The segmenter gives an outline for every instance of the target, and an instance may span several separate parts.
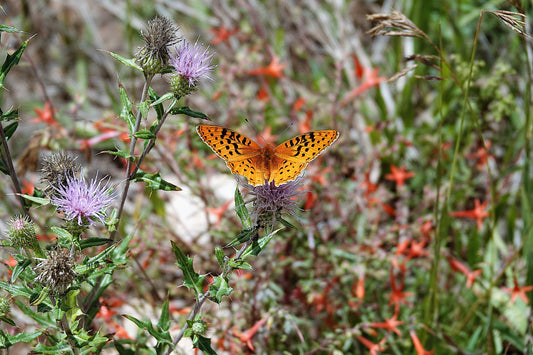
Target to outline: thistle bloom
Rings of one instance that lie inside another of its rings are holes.
[[[146,74],[153,74],[162,73],[165,69],[167,67],[170,56],[168,48],[178,43],[180,39],[177,34],[178,26],[166,17],[156,17],[148,22],[146,31],[142,31],[141,34],[145,42],[144,46],[140,48],[136,55],[137,61],[143,69]]]
[[[80,178],[68,176],[65,185],[55,189],[56,193],[51,198],[52,203],[56,206],[58,210],[64,212],[67,220],[72,220],[77,219],[78,225],[83,226],[94,223],[98,220],[103,223],[106,216],[106,209],[113,201],[115,197],[115,192],[108,193],[110,189],[109,180],[103,185],[103,179],[98,181],[96,177],[87,184],[83,177]]]
[[[204,49],[202,45],[197,42],[194,45],[187,41],[183,41],[179,48],[175,46],[175,54],[171,55],[170,59],[175,71],[170,80],[172,91],[176,96],[181,97],[186,95],[196,90],[196,83],[203,77],[208,77],[208,73],[214,69],[216,65],[211,65],[212,58],[214,54],[209,52],[207,47]]]
[[[272,227],[275,223],[276,219],[280,217],[282,212],[286,212],[293,215],[297,212],[298,198],[305,193],[302,189],[303,177],[299,176],[295,180],[276,186],[274,182],[267,182],[263,185],[253,186],[238,180],[240,184],[248,189],[248,194],[252,195],[253,208],[251,213],[252,221],[260,228],[267,226]]]
[[[41,259],[40,263],[33,269],[37,275],[35,281],[55,292],[62,292],[70,285],[77,274],[74,270],[75,263],[74,259],[67,250],[63,249],[55,251],[51,251],[46,259]]]

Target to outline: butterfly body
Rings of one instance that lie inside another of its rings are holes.
[[[197,127],[197,132],[205,143],[210,146],[213,151],[226,162],[233,174],[238,174],[247,178],[249,183],[255,186],[273,182],[277,186],[295,179],[304,170],[308,163],[314,159],[338,138],[339,134],[336,130],[322,130],[310,132],[295,137],[275,147],[269,144],[263,147],[247,137],[227,128],[213,125],[201,125]]]

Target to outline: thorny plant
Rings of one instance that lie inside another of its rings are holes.
[[[106,180],[85,178],[76,157],[61,152],[49,155],[43,162],[42,189],[28,194],[22,193],[7,144],[17,127],[18,111],[2,113],[2,122],[11,122],[0,129],[2,153],[1,172],[9,175],[22,207],[21,215],[10,218],[7,239],[1,244],[16,250],[8,262],[12,282],[1,282],[0,287],[9,293],[9,298],[0,297],[0,321],[10,324],[10,332],[0,330],[0,345],[6,349],[19,342],[36,344],[32,350],[37,353],[95,353],[112,346],[121,353],[129,352],[170,353],[185,335],[191,337],[195,347],[209,354],[215,354],[208,337],[207,317],[200,313],[207,302],[219,303],[233,292],[231,275],[237,270],[250,270],[248,258],[259,254],[276,234],[277,222],[290,226],[283,216],[295,212],[296,198],[305,193],[307,207],[316,203],[315,190],[300,191],[300,181],[290,182],[278,190],[268,186],[244,186],[246,203],[238,188],[235,192],[235,209],[243,228],[227,246],[236,253],[230,257],[221,247],[213,250],[221,271],[217,275],[196,273],[191,259],[173,241],[172,248],[183,275],[183,285],[193,291],[196,301],[176,335],[171,336],[172,319],[168,300],[163,302],[157,324],[125,315],[142,330],[135,340],[129,338],[124,329],[115,323],[115,334],[93,329],[95,317],[111,317],[113,299],[102,297],[120,268],[124,268],[130,259],[129,244],[133,236],[123,216],[131,183],[141,181],[154,190],[177,191],[178,187],[166,181],[158,174],[148,174],[139,168],[157,142],[158,134],[169,115],[183,114],[193,118],[208,119],[204,114],[179,105],[180,99],[200,88],[198,78],[207,76],[212,69],[210,52],[197,43],[192,44],[176,35],[177,26],[168,19],[157,18],[149,22],[142,34],[145,44],[132,59],[111,53],[120,62],[143,74],[145,83],[137,105],[131,101],[125,88],[118,83],[122,110],[119,116],[128,126],[129,147],[109,152],[125,160],[127,165],[123,184],[118,190]],[[500,323],[492,326],[494,311],[510,309],[501,305],[502,294],[518,309],[527,303],[531,287],[515,276],[527,238],[500,264],[500,270],[494,274],[491,259],[483,259],[479,268],[464,260],[460,238],[450,238],[450,249],[443,246],[452,231],[450,217],[472,220],[472,239],[477,241],[485,231],[491,245],[499,245],[494,232],[496,198],[493,190],[490,200],[473,199],[472,209],[464,208],[451,212],[450,198],[465,114],[464,110],[451,168],[448,172],[441,164],[448,158],[446,150],[450,143],[442,139],[442,121],[439,125],[437,191],[434,218],[409,225],[400,205],[413,196],[408,194],[423,173],[415,173],[402,164],[390,164],[390,173],[383,173],[383,179],[396,189],[396,204],[382,201],[383,184],[367,173],[361,182],[368,215],[379,205],[379,219],[394,218],[393,232],[402,237],[395,242],[383,237],[383,230],[370,235],[370,241],[346,250],[326,250],[327,260],[340,261],[332,267],[323,262],[319,248],[311,248],[318,261],[309,268],[298,266],[307,262],[300,260],[289,268],[283,254],[270,270],[288,274],[289,285],[274,285],[276,291],[282,287],[287,303],[273,306],[247,331],[232,330],[233,336],[250,351],[255,351],[252,339],[268,323],[270,349],[290,348],[286,342],[307,344],[306,353],[370,350],[372,354],[389,349],[405,351],[412,345],[417,354],[431,354],[427,346],[458,352],[472,351],[472,344],[486,343],[481,334],[491,334],[488,349],[517,348],[529,345],[515,334],[525,334]],[[438,55],[413,54],[408,58],[436,70],[438,75],[415,76],[424,79],[446,81],[448,74],[462,92],[465,100],[462,107],[477,116],[468,95],[474,60],[465,86],[439,47],[407,17],[399,12],[369,17],[378,24],[370,34],[421,39],[431,44]],[[57,236],[53,243],[38,241],[31,213],[34,206],[54,205],[63,223],[49,228]],[[8,314],[13,303],[39,325],[34,331],[14,333],[15,322]],[[491,170],[490,142],[485,141],[478,124],[480,145],[472,155],[478,169]],[[299,328],[318,329],[317,323],[306,324],[287,310],[289,304],[299,311],[311,311],[330,332],[306,334]],[[482,11],[495,15],[516,33],[526,36],[523,25],[524,15],[501,11]],[[250,71],[250,74],[282,79],[284,66],[274,54],[270,66]],[[445,288],[436,281],[446,267],[466,280],[464,288],[473,293],[456,295],[458,288],[451,278],[447,279]],[[160,95],[150,85],[157,74],[169,74],[170,92]],[[5,60],[0,77],[2,87],[6,73],[19,61],[27,42]],[[356,226],[346,225],[334,230],[332,238],[349,239],[356,235]],[[445,203],[440,204],[441,170],[450,175]],[[490,328],[465,328],[481,312]],[[243,350],[223,338],[216,342],[220,349],[235,353]],[[373,293],[385,306],[364,298],[371,282],[379,284]],[[453,328],[441,320],[469,308]],[[294,270],[313,274],[308,279],[292,283]],[[420,288],[426,296],[424,304],[416,308],[415,293]],[[233,31],[222,27],[217,30],[217,38],[227,38]],[[386,79],[373,73],[371,86],[377,86]],[[399,72],[389,81],[407,75],[415,66]],[[53,123],[53,109],[47,103],[47,119]],[[525,187],[522,205],[532,205]],[[119,209],[105,213],[117,197]],[[529,237],[533,224],[526,223],[523,234]],[[440,297],[451,296],[453,302],[444,306]],[[394,245],[396,253],[384,255],[389,245]],[[357,247],[370,257],[362,259],[358,251],[351,253]],[[376,312],[390,313],[382,315],[383,321],[375,321]],[[146,333],[155,340],[155,345],[147,345]],[[384,275],[388,282],[385,288],[377,275]],[[149,112],[155,112],[156,120],[148,123]],[[16,32],[14,28],[3,26],[1,31]],[[498,287],[505,278],[509,287]],[[482,306],[489,308],[488,315],[480,311]],[[409,337],[400,337],[407,328]],[[414,316],[424,312],[423,320]],[[351,286],[347,293],[341,286]],[[526,142],[530,130],[525,128]],[[417,286],[414,276],[422,280]],[[354,178],[348,170],[342,173]],[[320,227],[330,228],[325,221]],[[141,152],[135,151],[143,142]]]

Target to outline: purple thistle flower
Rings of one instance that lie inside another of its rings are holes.
[[[253,206],[251,214],[252,221],[260,227],[273,227],[276,221],[276,219],[280,217],[282,212],[286,212],[293,215],[298,211],[298,198],[306,193],[302,189],[303,177],[299,176],[295,180],[289,181],[276,187],[274,182],[267,182],[262,185],[254,186],[237,179],[240,184],[248,189],[248,194],[253,196]]]
[[[176,52],[170,59],[172,64],[175,69],[176,73],[175,75],[179,77],[179,82],[185,82],[188,84],[188,88],[194,88],[198,80],[203,77],[208,77],[208,73],[214,69],[216,65],[211,65],[212,58],[214,54],[209,52],[208,48],[204,49],[202,45],[197,42],[194,45],[184,39],[179,47],[174,46]],[[173,88],[177,84],[172,83]],[[171,79],[171,81],[177,81],[172,79]]]
[[[51,202],[56,205],[57,209],[64,212],[67,220],[77,219],[77,223],[81,226],[94,223],[98,220],[103,223],[106,216],[106,209],[112,202],[116,195],[115,191],[109,193],[109,180],[104,184],[102,184],[104,178],[98,181],[96,177],[87,184],[83,177],[80,178],[68,176],[64,185],[55,188],[55,192],[51,197]]]

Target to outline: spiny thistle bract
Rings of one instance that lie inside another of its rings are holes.
[[[16,248],[34,248],[37,242],[35,228],[35,226],[28,216],[17,216],[11,218],[9,222],[9,227],[7,233],[10,239],[11,245]]]

